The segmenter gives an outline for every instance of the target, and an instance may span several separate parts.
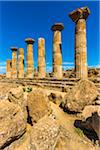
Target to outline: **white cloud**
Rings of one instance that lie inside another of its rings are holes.
[[[99,64],[95,66],[97,67],[95,68],[100,68],[100,64]]]
[[[46,66],[46,71],[48,72],[52,72],[52,66]]]
[[[0,62],[0,66],[5,66],[6,64],[6,62],[2,61],[4,62]]]
[[[65,70],[70,69],[74,67],[74,63],[72,62],[62,62],[62,68]],[[51,62],[46,62],[46,71],[48,72],[52,72],[52,70],[53,66],[52,66]]]
[[[51,64],[49,63],[51,62],[46,62],[47,65]]]
[[[74,63],[72,62],[63,62],[62,65],[74,65]]]
[[[73,66],[63,66],[62,68],[65,70],[71,69],[75,67]]]
[[[63,62],[62,64],[62,68],[65,70],[69,69],[74,68],[74,63],[72,62]]]
[[[62,62],[62,65],[74,65],[74,63],[72,62]],[[50,62],[46,62],[46,65],[52,65],[52,63]]]
[[[0,63],[0,74],[2,74],[6,73],[6,62],[2,61]]]
[[[6,73],[6,66],[0,66],[0,74]]]
[[[96,65],[93,65],[87,67],[89,68],[100,68],[100,64]]]
[[[2,69],[6,69],[6,66],[0,66],[1,71]]]

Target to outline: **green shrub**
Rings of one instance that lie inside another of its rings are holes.
[[[31,86],[30,88],[29,86],[26,90],[27,92],[31,92],[32,90]]]
[[[23,91],[26,92],[31,92],[32,90],[32,88],[30,87],[26,88],[23,88]]]
[[[84,137],[84,133],[83,132],[80,128],[75,128],[75,132],[81,137]]]

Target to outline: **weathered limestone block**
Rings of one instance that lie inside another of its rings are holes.
[[[38,121],[39,122],[35,124],[32,129],[31,134],[32,145],[35,145],[36,149],[37,150],[52,150],[54,149],[57,142],[58,137],[59,133],[59,127],[60,127],[56,120],[50,117],[46,116],[42,118]]]
[[[66,98],[66,103],[65,107],[70,111],[75,112],[81,112],[87,104],[88,105],[89,105],[93,103],[96,98],[98,94],[97,88],[96,88],[94,83],[88,80],[81,80],[76,84],[78,85],[76,85],[67,93]]]
[[[24,49],[23,48],[19,48],[18,51],[18,78],[24,78]]]
[[[38,77],[43,78],[46,76],[45,65],[46,67],[45,58],[45,39],[43,38],[39,38],[38,41]]]
[[[17,139],[22,136],[26,129],[26,124],[23,112],[19,106],[15,104],[11,103],[10,102],[6,100],[7,101],[0,101],[0,149],[2,149],[6,147],[7,145],[11,143]]]
[[[11,73],[12,65],[12,61],[11,60],[7,60],[6,63],[6,78],[11,78]]]
[[[11,88],[8,95],[8,100],[13,103],[16,104],[18,104],[21,108],[24,114],[24,116],[26,120],[27,123],[27,98],[25,98],[25,94],[27,93],[23,92],[23,88],[20,86],[21,87]]]
[[[11,88],[16,88],[18,86],[16,84],[12,84],[14,85],[7,83],[4,83],[0,84],[0,101],[3,100],[4,100],[8,99],[8,95]]]
[[[53,92],[48,95],[49,100],[56,104],[60,105],[60,104],[63,100],[64,99],[61,94],[57,93],[54,92],[53,94]]]
[[[28,94],[27,98],[28,104],[28,108],[30,117],[32,118],[32,122],[33,124],[39,120],[41,118],[46,115],[49,115],[51,113],[51,109],[49,105],[49,101],[47,95],[42,91],[44,90],[35,89],[35,90]]]
[[[11,74],[12,78],[17,78],[17,48],[15,47],[11,47],[12,53],[12,73]]]
[[[62,43],[61,36],[61,32],[64,28],[63,24],[59,23],[57,23],[53,25],[51,29],[54,33],[53,42],[53,76],[56,78],[62,78],[63,75],[62,70],[62,49],[61,45]]]
[[[87,49],[86,34],[86,20],[89,14],[90,14],[90,10],[86,7],[82,7],[84,8],[78,8],[78,9],[74,11],[69,14],[70,18],[74,21],[76,26],[75,29],[75,63],[76,77],[83,79],[87,78],[88,76],[87,61]]]
[[[70,134],[64,127],[60,126],[60,131],[59,135],[55,148],[55,150],[76,150],[77,148],[76,149],[72,149],[72,148],[71,144],[72,146],[71,135]],[[73,138],[72,140],[74,141]]]
[[[29,78],[33,78],[34,72],[34,65],[33,52],[33,43],[35,42],[34,39],[30,38],[26,38],[28,39],[25,39],[25,41],[27,44],[27,66],[26,77]]]
[[[26,132],[22,137],[17,140],[13,142],[8,146],[3,150],[34,150],[36,149],[32,148],[31,143],[30,133]]]

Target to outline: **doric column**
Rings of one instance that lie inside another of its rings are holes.
[[[15,47],[11,47],[12,53],[12,70],[11,74],[12,78],[17,78],[17,48]]]
[[[7,60],[6,63],[6,78],[11,78],[11,73],[12,65],[12,61],[11,60]]]
[[[58,78],[62,78],[63,75],[62,70],[62,46],[61,48],[62,45],[61,32],[64,28],[63,24],[59,23],[57,23],[53,25],[51,29],[54,33],[53,42],[53,77]]]
[[[39,38],[38,41],[38,77],[43,78],[46,76],[46,72],[45,67],[46,66],[45,61],[45,39],[43,38]]]
[[[83,79],[88,77],[88,73],[87,60],[87,48],[86,33],[86,20],[88,16],[90,13],[89,9],[86,7],[82,7],[84,8],[80,8],[74,11],[69,14],[70,18],[74,21],[76,26],[75,27],[75,65],[76,77],[79,78]]]
[[[28,39],[25,39],[25,41],[27,44],[27,60],[26,58],[27,64],[26,77],[29,78],[33,78],[34,72],[34,65],[33,52],[33,43],[35,42],[34,39],[30,38],[26,38]]]
[[[24,78],[24,49],[23,48],[19,48],[18,51],[18,78]]]

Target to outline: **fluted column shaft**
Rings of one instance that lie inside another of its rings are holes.
[[[12,61],[11,60],[7,60],[6,63],[6,78],[11,78],[11,73]]]
[[[11,74],[12,78],[17,78],[17,48],[13,47],[11,48],[12,52],[12,70]]]
[[[88,74],[86,73],[88,73],[87,68],[87,50],[86,35],[86,23],[85,19],[79,19],[77,23],[76,22],[75,37],[75,64],[76,76],[80,78],[87,78]]]
[[[82,7],[84,8],[80,8],[74,11],[69,14],[70,18],[75,22],[75,65],[76,77],[82,79],[84,79],[88,77],[88,73],[87,60],[87,47],[86,32],[86,20],[90,12],[88,8],[86,7]]]
[[[33,52],[33,46],[34,40],[30,38],[26,39],[25,41],[27,44],[27,56],[26,61],[27,59],[27,64],[26,77],[29,78],[33,78],[34,74],[34,65]]]
[[[46,76],[46,72],[45,67],[46,67],[45,58],[45,42],[44,38],[39,38],[38,43],[38,77],[43,78]]]
[[[34,70],[34,66],[33,55],[33,45],[32,44],[28,44],[27,47],[27,77],[32,78],[33,78],[34,72],[33,74]]]
[[[58,23],[52,26],[52,31],[54,32],[53,43],[53,77],[58,78],[58,79],[63,77],[62,66],[62,46],[61,48],[62,45],[61,32],[63,29],[64,28],[62,24]]]
[[[54,77],[58,78],[62,78],[62,59],[61,44],[61,32],[59,31],[55,31],[54,34],[53,49],[53,69]]]
[[[19,48],[18,51],[18,78],[24,78],[24,49],[23,48]]]

